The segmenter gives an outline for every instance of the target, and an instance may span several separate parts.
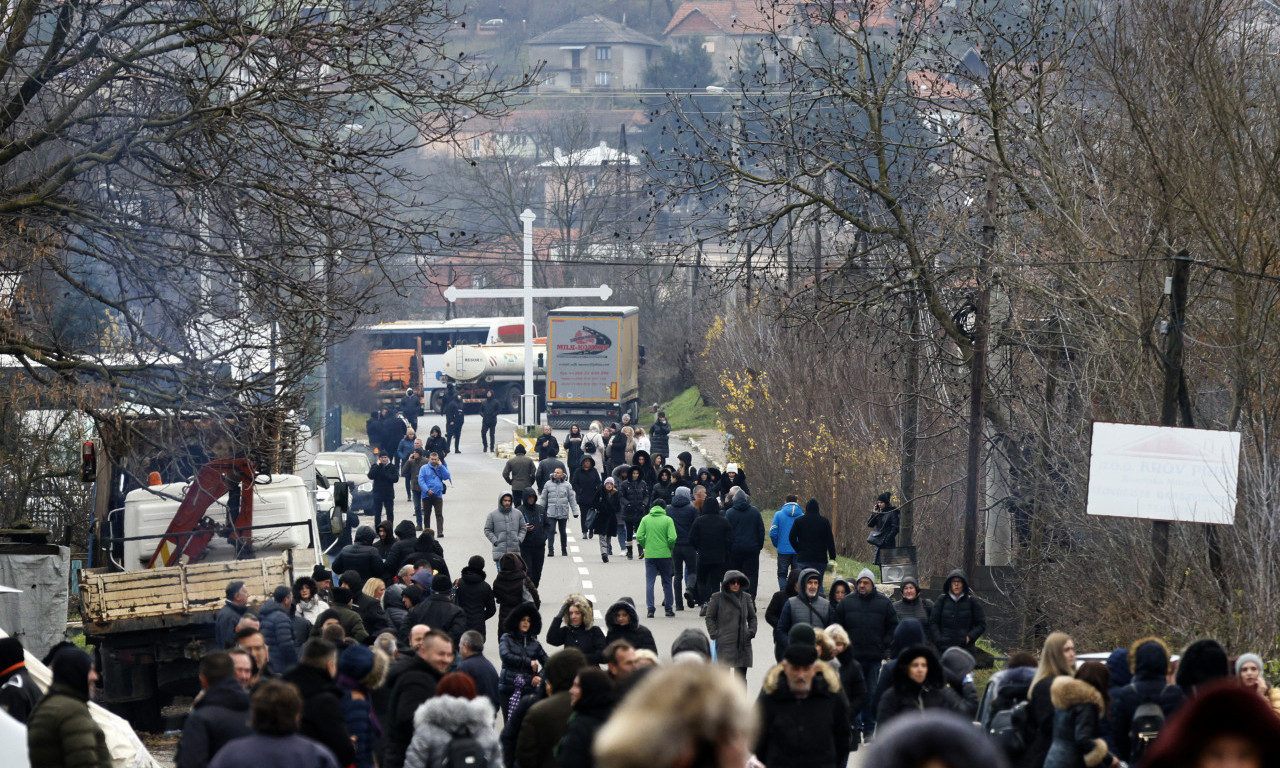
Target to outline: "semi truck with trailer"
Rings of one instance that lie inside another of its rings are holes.
[[[441,365],[444,374],[443,381],[454,384],[455,390],[464,404],[477,405],[485,400],[487,390],[492,390],[507,412],[518,412],[524,388],[524,372],[525,364],[523,344],[496,344],[492,345],[466,345],[455,347],[444,355]],[[546,339],[535,338],[533,343],[535,392],[540,398],[544,396],[546,380]]]
[[[630,415],[634,423],[638,417],[639,395],[638,375],[642,357],[638,334],[639,309],[633,306],[597,306],[593,307],[562,307],[548,312],[547,361],[547,415],[549,424],[555,428],[567,428],[576,423],[584,426],[592,420],[607,422],[619,421],[624,413]]]

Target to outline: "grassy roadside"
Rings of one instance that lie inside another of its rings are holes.
[[[714,430],[719,428],[718,413],[704,402],[697,387],[690,387],[664,405],[668,421],[675,430],[705,429]]]

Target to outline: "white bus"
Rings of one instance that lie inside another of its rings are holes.
[[[454,346],[508,343],[524,343],[524,320],[520,317],[489,317],[485,318],[457,318],[441,321],[394,321],[361,328],[359,332],[367,338],[370,352],[381,350],[415,350],[421,357],[421,385],[428,410],[437,412],[446,386],[442,366],[444,354]]]

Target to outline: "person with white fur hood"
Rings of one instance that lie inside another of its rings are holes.
[[[435,695],[419,706],[414,715],[414,735],[405,755],[404,768],[446,768],[449,762],[450,743],[458,736],[467,736],[476,740],[483,751],[488,766],[501,766],[503,757],[499,738],[493,726],[495,713],[493,705],[487,698],[477,696],[475,685],[469,676],[459,671],[443,676],[436,687]]]

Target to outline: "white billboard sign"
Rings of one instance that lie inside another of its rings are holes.
[[[1087,508],[1087,514],[1180,522],[1232,525],[1236,505],[1240,436],[1237,432],[1095,422],[1093,426]]]

